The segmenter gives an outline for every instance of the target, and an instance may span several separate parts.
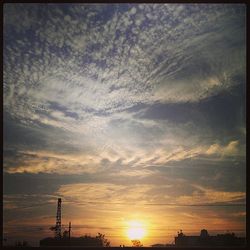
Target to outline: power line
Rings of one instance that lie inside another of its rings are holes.
[[[246,206],[246,203],[212,203],[194,204],[187,204],[169,203],[137,203],[139,204],[133,203],[115,202],[114,203],[110,202],[101,202],[91,201],[87,201],[83,203],[78,203],[78,205],[94,204],[99,205],[99,204],[108,205],[125,205],[146,206],[165,206],[184,207],[197,207],[208,206],[215,207],[222,206],[229,207],[242,206]]]

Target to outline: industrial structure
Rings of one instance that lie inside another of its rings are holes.
[[[63,235],[62,233],[61,212],[61,205],[62,201],[61,198],[58,198],[57,207],[56,219],[56,223],[55,226],[49,228],[53,231],[55,232],[54,237],[50,237],[40,240],[40,246],[74,246],[95,247],[102,247],[107,241],[108,240],[104,239],[104,235],[100,234],[99,235],[95,237],[87,236],[87,235],[80,237],[71,237],[71,222],[69,222],[68,230],[64,230]]]
[[[175,236],[175,246],[190,247],[207,247],[205,246],[212,247],[219,247],[224,246],[222,247],[229,246],[244,246],[246,243],[246,239],[243,237],[236,237],[234,233],[218,234],[215,236],[211,236],[209,235],[207,229],[202,229],[200,235],[198,236],[187,236],[183,234],[182,230],[181,229],[176,238]]]
[[[56,225],[50,228],[53,231],[55,231],[55,238],[60,238],[62,237],[61,232],[61,198],[58,198],[57,208],[56,221]]]

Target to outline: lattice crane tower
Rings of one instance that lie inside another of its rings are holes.
[[[61,238],[61,201],[62,203],[61,198],[58,198],[57,210],[56,221],[55,231],[56,237]]]

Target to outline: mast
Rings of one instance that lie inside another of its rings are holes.
[[[61,198],[58,198],[57,210],[56,221],[55,233],[57,238],[61,238]]]
[[[68,230],[69,234],[69,240],[71,236],[71,222],[69,222],[69,232]]]

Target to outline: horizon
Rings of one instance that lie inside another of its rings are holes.
[[[170,245],[181,228],[186,235],[197,234],[204,228],[212,235],[229,231],[245,238],[246,232],[246,6],[241,4],[36,4],[8,3],[3,5],[3,232],[8,241],[25,240],[33,244],[39,244],[39,240],[54,235],[48,228],[55,225],[57,198],[62,198],[62,225],[72,221],[72,236],[105,234],[112,246],[126,245],[130,247],[133,237],[141,238],[142,245],[147,246],[159,243]]]

